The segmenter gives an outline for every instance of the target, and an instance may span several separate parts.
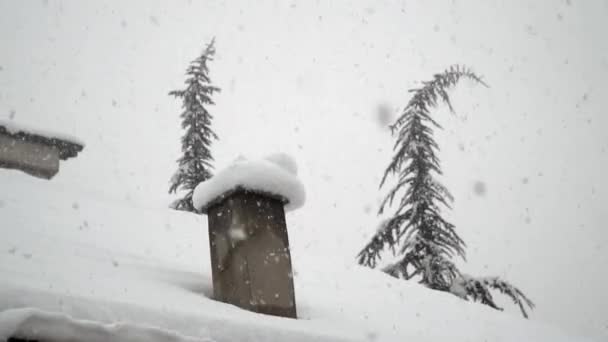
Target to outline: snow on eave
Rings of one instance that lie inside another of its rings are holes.
[[[56,147],[59,151],[59,155],[60,159],[65,160],[69,158],[74,157],[81,151],[82,151],[85,145],[80,139],[65,134],[49,132],[39,129],[27,127],[4,121],[0,121],[0,133],[20,140],[42,144]]]
[[[227,167],[208,180],[199,184],[195,189],[193,195],[193,205],[200,210],[205,211],[212,205],[217,203],[237,191],[251,191],[279,199],[285,203],[285,210],[293,210],[302,206],[305,201],[305,191],[303,185],[297,176],[297,165],[292,158],[284,154],[275,154],[259,160],[250,160],[240,157]]]

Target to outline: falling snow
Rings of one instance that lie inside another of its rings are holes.
[[[476,195],[481,196],[485,196],[487,191],[487,188],[485,183],[481,181],[475,181],[473,185],[473,191]]]

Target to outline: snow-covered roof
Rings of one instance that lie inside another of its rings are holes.
[[[0,206],[0,342],[11,336],[33,339],[99,341],[240,341],[502,341],[570,341],[574,339],[551,327],[459,299],[449,294],[428,290],[414,283],[395,279],[380,272],[352,265],[333,267],[322,255],[292,251],[296,300],[299,320],[257,314],[209,299],[212,287],[205,217],[161,208],[141,208],[82,195],[77,189],[68,189],[14,172],[1,175],[3,185]]]
[[[194,207],[204,211],[210,206],[219,201],[234,191],[241,189],[263,193],[277,197],[284,201],[286,210],[293,210],[302,206],[305,201],[305,191],[303,185],[297,176],[297,164],[289,155],[280,153],[271,155],[263,159],[257,160],[252,160],[242,157],[237,158],[227,167],[220,171],[211,178],[196,187],[193,196]]]
[[[80,139],[66,134],[47,131],[37,128],[29,127],[22,125],[18,125],[13,122],[4,121],[0,121],[0,134],[8,135],[22,140],[40,143],[47,145],[56,147],[59,151],[59,155],[60,159],[65,160],[69,158],[74,157],[81,151],[85,145]]]

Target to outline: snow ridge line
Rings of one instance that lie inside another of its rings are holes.
[[[0,340],[4,341],[11,337],[57,341],[59,340],[70,341],[104,342],[108,341],[125,342],[137,342],[141,341],[158,342],[164,341],[171,342],[215,342],[210,337],[198,338],[182,335],[177,332],[150,326],[125,323],[118,323],[104,324],[92,321],[75,319],[65,314],[50,312],[32,308],[21,308],[19,309],[11,309],[0,312]]]

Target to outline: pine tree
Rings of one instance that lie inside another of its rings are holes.
[[[211,127],[212,116],[206,107],[214,104],[212,97],[214,92],[221,91],[218,87],[211,85],[207,63],[212,60],[215,53],[214,40],[213,38],[198,58],[191,62],[186,72],[185,89],[170,91],[169,95],[182,100],[181,126],[185,133],[181,140],[182,150],[183,155],[177,160],[179,167],[170,180],[169,193],[175,193],[179,190],[186,191],[184,196],[176,200],[170,205],[172,209],[196,212],[192,202],[193,190],[199,183],[208,179],[212,176],[212,164],[213,158],[211,154],[210,147],[213,139],[219,139]]]
[[[398,261],[384,268],[383,271],[393,276],[406,279],[420,277],[420,283],[432,289],[454,293],[465,299],[474,299],[499,310],[487,288],[494,288],[510,296],[520,307],[527,318],[522,302],[533,308],[533,303],[516,288],[497,278],[490,282],[463,276],[451,259],[455,257],[465,258],[465,243],[456,232],[453,224],[444,219],[441,215],[442,208],[450,209],[453,198],[448,189],[436,179],[442,173],[437,153],[439,148],[433,137],[433,128],[442,128],[431,116],[430,111],[441,102],[446,103],[452,113],[453,109],[447,91],[464,78],[486,86],[482,79],[466,67],[453,66],[440,74],[435,74],[433,80],[423,83],[423,87],[409,90],[414,94],[395,123],[391,127],[392,133],[398,137],[394,145],[395,153],[382,178],[380,188],[384,185],[389,176],[397,176],[397,183],[388,193],[380,206],[379,215],[392,205],[397,194],[403,194],[392,217],[383,223],[371,240],[358,255],[358,263],[370,267],[376,267],[383,251],[388,248],[395,254],[399,255]],[[458,293],[458,288],[464,290]]]
[[[399,271],[408,279],[418,274],[422,275],[424,283],[430,286],[438,286],[451,283],[454,266],[447,260],[455,254],[464,257],[464,243],[455,231],[453,225],[441,217],[440,205],[450,208],[452,196],[444,186],[437,181],[435,174],[442,174],[437,155],[438,146],[433,138],[433,127],[440,128],[439,124],[430,117],[430,111],[441,99],[452,109],[446,90],[455,85],[462,78],[468,78],[480,83],[484,83],[478,76],[466,69],[452,67],[443,73],[435,75],[434,80],[424,83],[422,88],[410,90],[414,95],[404,109],[402,114],[391,127],[393,134],[397,134],[397,140],[394,146],[395,154],[385,171],[380,186],[382,187],[390,175],[398,175],[397,184],[391,189],[381,204],[379,214],[383,213],[386,207],[392,205],[396,195],[401,191],[405,191],[392,218],[386,222],[359,255],[359,262],[364,265],[375,267],[381,251],[387,246],[394,251],[397,246],[401,245],[399,253],[404,256],[399,263]],[[392,268],[390,272],[396,272],[397,268]]]

